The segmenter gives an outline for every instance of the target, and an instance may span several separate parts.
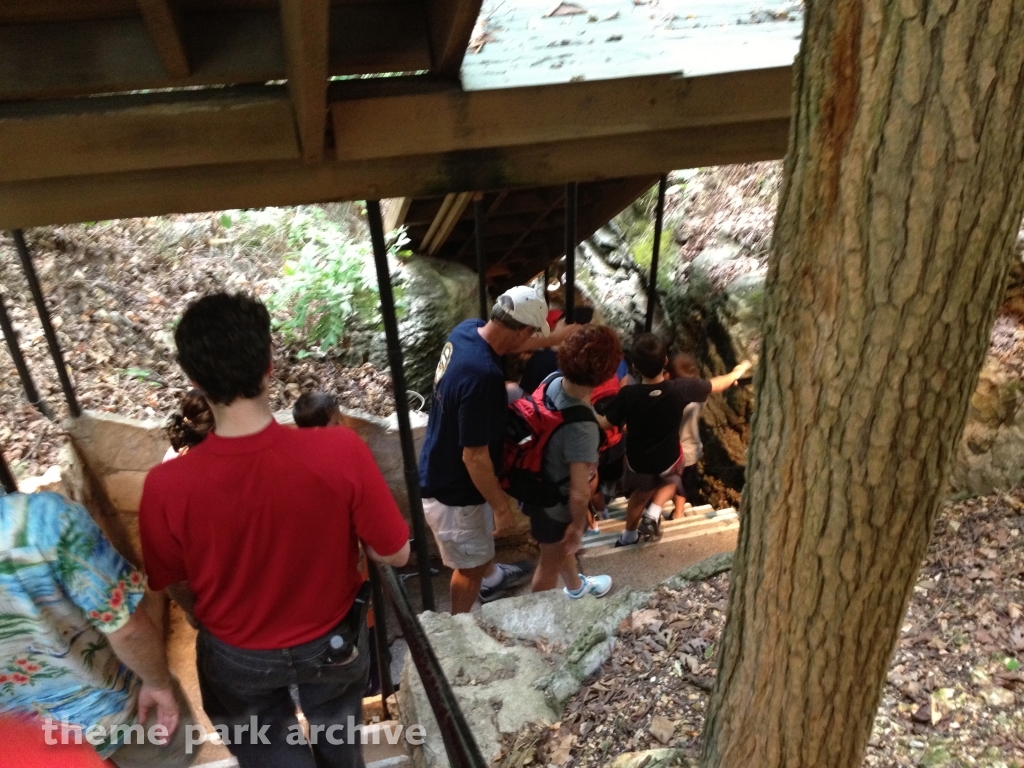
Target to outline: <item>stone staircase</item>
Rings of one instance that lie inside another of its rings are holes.
[[[613,581],[613,593],[628,587],[649,589],[688,566],[718,553],[731,551],[735,548],[739,525],[737,513],[731,508],[716,510],[709,505],[687,509],[688,516],[678,520],[662,520],[662,536],[658,540],[617,548],[613,546],[625,524],[625,499],[618,499],[609,505],[609,519],[599,521],[601,534],[585,536],[579,558],[581,572],[591,575],[604,574],[611,576]]]
[[[739,520],[736,511],[731,507],[718,510],[709,505],[693,507],[687,503],[685,510],[686,516],[677,520],[663,519],[661,527],[661,537],[655,541],[639,543],[630,547],[614,548],[615,543],[625,526],[626,508],[625,499],[619,498],[610,503],[608,507],[609,518],[597,522],[602,533],[587,535],[583,541],[583,555],[592,557],[673,542],[697,538],[735,529],[738,530]],[[671,513],[674,509],[671,501],[665,511]]]

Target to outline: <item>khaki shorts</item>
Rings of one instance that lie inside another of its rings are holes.
[[[488,504],[464,506],[448,506],[434,499],[424,498],[423,503],[425,518],[433,533],[444,564],[452,569],[468,569],[484,565],[492,560],[495,555],[493,512]]]

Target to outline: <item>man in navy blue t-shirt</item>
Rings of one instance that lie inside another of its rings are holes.
[[[436,370],[432,404],[418,469],[425,515],[446,566],[453,568],[451,587],[452,614],[468,612],[478,596],[486,601],[530,575],[526,564],[494,565],[495,517],[500,531],[512,526],[515,513],[497,478],[505,434],[507,403],[502,357],[520,349],[530,336],[538,332],[548,336],[546,303],[530,287],[517,286],[498,297],[489,321],[465,320],[450,333]]]

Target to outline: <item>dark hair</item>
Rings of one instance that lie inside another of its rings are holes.
[[[666,360],[666,345],[658,336],[652,333],[644,333],[639,335],[634,343],[631,356],[631,361],[644,378],[655,378],[664,371]]]
[[[338,411],[338,404],[336,398],[332,395],[320,392],[309,392],[301,395],[294,404],[292,410],[293,418],[296,425],[301,428],[308,427],[323,427],[328,425],[332,416]]]
[[[264,379],[271,362],[270,318],[266,307],[256,298],[242,294],[215,293],[200,298],[188,306],[175,332],[179,363],[186,374],[203,391],[210,402],[227,405],[239,398],[254,398],[262,392]]]
[[[597,386],[613,376],[622,357],[621,343],[613,330],[605,326],[581,325],[572,331],[559,346],[558,353],[559,369],[570,382],[582,386]]]
[[[203,393],[199,390],[193,388],[182,399],[180,406],[182,412],[171,415],[165,428],[169,440],[173,449],[179,453],[184,449],[193,447],[203,441],[207,435],[214,427],[214,419],[213,414]]]
[[[699,368],[695,359],[691,354],[685,353],[681,353],[674,356],[670,362],[669,368],[673,378],[681,378],[685,377],[696,378],[700,377]]]
[[[493,306],[490,315],[490,320],[494,321],[512,331],[520,331],[532,327],[514,318],[510,313],[514,306],[511,298],[501,295]]]

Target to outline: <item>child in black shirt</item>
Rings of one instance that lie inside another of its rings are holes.
[[[668,361],[665,344],[655,334],[645,333],[638,337],[633,349],[632,361],[642,377],[642,383],[623,387],[618,396],[606,409],[604,416],[609,424],[626,427],[626,462],[622,486],[628,497],[626,527],[615,546],[634,544],[642,538],[648,540],[659,537],[662,505],[681,490],[681,474],[684,464],[679,437],[683,411],[690,402],[704,402],[710,394],[723,391],[743,377],[751,366],[747,361],[740,363],[729,374],[711,379],[685,378],[668,381],[664,372]]]

